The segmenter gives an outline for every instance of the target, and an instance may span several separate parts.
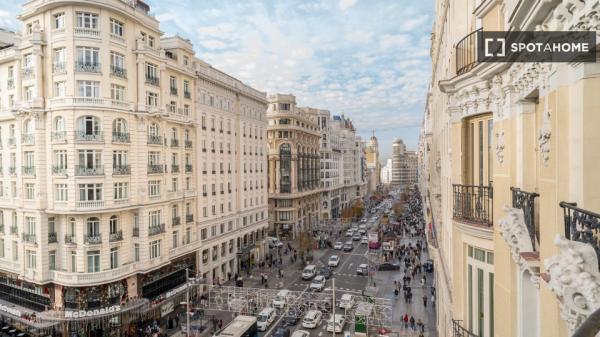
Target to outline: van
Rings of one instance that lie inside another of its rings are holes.
[[[259,331],[266,331],[268,327],[272,324],[275,319],[276,315],[276,310],[273,308],[265,308],[259,313],[257,323],[257,327]]]
[[[350,294],[344,293],[346,294],[343,294],[339,302],[339,308],[342,309],[351,310],[354,305],[354,296]]]
[[[307,328],[311,328],[309,329],[315,328],[319,325],[322,319],[322,314],[320,311],[316,310],[311,310],[306,313],[306,314],[303,319],[302,323],[302,327]]]
[[[314,265],[309,265],[305,267],[302,273],[302,279],[306,280],[310,280],[314,277],[316,276],[316,266]]]
[[[329,320],[327,324],[327,331],[330,332],[336,331],[334,332],[338,333],[342,332],[343,328],[345,324],[345,319],[344,315],[338,314],[333,314]]]
[[[286,289],[284,289],[279,291],[272,303],[274,308],[281,309],[282,309],[287,305],[288,297],[290,293],[290,291]]]
[[[278,238],[274,237],[267,237],[267,241],[269,248],[275,248],[282,247],[283,245],[283,244]]]

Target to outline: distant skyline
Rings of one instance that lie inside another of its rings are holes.
[[[345,114],[352,119],[358,132],[364,139],[368,139],[373,128],[379,140],[381,157],[390,157],[393,138],[402,138],[410,151],[416,149],[430,72],[429,46],[433,16],[433,0],[416,1],[408,0],[270,0],[242,1],[186,0],[146,0],[166,36],[177,35],[190,39],[199,58],[252,86],[268,93],[291,93],[297,96],[298,105],[330,110],[332,114]],[[0,27],[15,30],[20,29],[16,18],[25,0],[4,0],[0,15]]]

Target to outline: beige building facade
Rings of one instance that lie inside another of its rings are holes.
[[[93,2],[33,0],[25,3],[20,17],[23,27],[20,35],[3,31],[0,35],[0,167],[2,171],[0,182],[0,292],[2,299],[16,305],[16,311],[1,315],[38,317],[30,323],[48,328],[73,316],[74,311],[98,309],[87,314],[85,320],[97,318],[103,328],[118,326],[120,331],[139,314],[150,312],[169,302],[179,302],[188,269],[192,276],[202,275],[207,282],[222,281],[264,254],[262,242],[267,230],[266,137],[266,95],[196,59],[190,42],[179,37],[163,38],[158,24],[143,1],[102,0]],[[108,313],[120,316],[118,320],[105,319]]]
[[[600,142],[592,125],[599,125],[599,112],[600,68],[597,63],[512,64],[500,63],[478,63],[474,47],[475,31],[522,30],[598,30],[600,23],[595,13],[598,3],[593,1],[545,3],[541,1],[454,1],[449,7],[449,1],[436,1],[436,17],[432,37],[432,75],[418,152],[420,184],[426,207],[429,247],[436,269],[438,333],[445,336],[569,336],[591,312],[600,307],[597,234],[589,231],[590,226],[597,228],[600,199],[595,164],[598,160]]]
[[[375,191],[377,187],[381,184],[381,175],[382,167],[380,161],[378,142],[377,138],[375,135],[374,130],[373,133],[365,147],[365,151],[367,174],[367,191],[371,192]]]

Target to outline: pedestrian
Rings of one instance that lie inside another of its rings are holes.
[[[413,316],[411,316],[410,319],[410,325],[412,330],[414,331],[416,330],[415,321],[415,320]]]
[[[423,297],[423,302],[425,309],[427,306],[427,297],[425,294]]]
[[[404,328],[407,329],[408,329],[408,325],[409,319],[408,314],[407,316],[406,312],[403,318],[404,324]]]
[[[221,329],[223,324],[223,320],[221,319],[220,319],[218,324],[219,330]]]
[[[433,306],[435,306],[435,295],[432,295],[431,300],[432,307]]]
[[[395,288],[394,292],[395,296],[396,297],[397,297],[399,292],[398,289],[399,288]]]

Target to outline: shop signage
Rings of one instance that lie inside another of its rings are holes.
[[[174,309],[174,303],[171,301],[169,301],[161,306],[161,317],[163,317],[167,315],[173,311]]]
[[[2,311],[18,317],[21,317],[22,313],[18,310],[7,306],[5,305],[0,304],[0,311]]]
[[[169,291],[165,294],[165,299],[167,299],[179,293],[187,288],[187,284],[185,284]]]
[[[119,312],[121,309],[121,305],[114,305],[107,308],[95,309],[93,310],[65,311],[65,318],[80,318],[91,317]]]

